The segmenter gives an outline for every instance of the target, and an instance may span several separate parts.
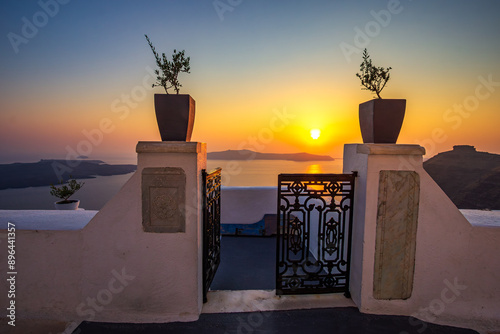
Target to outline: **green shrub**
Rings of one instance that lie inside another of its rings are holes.
[[[368,90],[376,94],[379,99],[381,99],[380,93],[386,85],[390,78],[390,74],[389,72],[392,68],[390,67],[386,68],[373,66],[372,61],[370,57],[366,48],[365,48],[363,52],[363,61],[360,66],[361,73],[357,73],[356,76],[361,80],[361,84],[364,90]]]
[[[161,75],[159,69],[155,69],[155,74],[157,75],[156,82],[151,87],[159,86],[163,87],[168,95],[168,89],[173,87],[177,94],[179,94],[179,88],[183,86],[178,82],[178,76],[180,72],[190,73],[190,57],[185,58],[185,52],[184,50],[177,52],[174,48],[174,52],[172,56],[172,61],[169,61],[163,52],[161,57],[156,51],[150,40],[146,34],[145,36],[149,45],[155,57],[157,65],[161,71]]]
[[[70,179],[66,185],[61,179],[61,186],[57,187],[53,185],[51,185],[51,189],[50,194],[58,198],[62,199],[61,204],[68,203],[72,203],[68,199],[81,188],[84,184],[84,182],[78,182],[74,179]]]

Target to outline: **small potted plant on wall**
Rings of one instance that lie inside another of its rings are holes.
[[[364,90],[368,90],[376,94],[376,98],[359,105],[359,115],[360,127],[364,143],[396,143],[398,137],[401,129],[405,113],[406,103],[406,99],[383,99],[380,95],[390,78],[390,73],[391,67],[386,68],[374,66],[366,48],[364,49],[363,56],[363,61],[360,66],[361,73],[355,74],[361,81]]]
[[[177,79],[180,72],[190,73],[190,57],[185,58],[185,50],[178,52],[174,49],[172,60],[168,60],[164,52],[160,57],[147,35],[145,35],[147,41],[155,57],[158,68],[154,71],[157,76],[156,81],[151,87],[159,86],[164,88],[166,94],[154,94],[154,102],[157,121],[162,141],[190,141],[193,129],[195,114],[195,101],[189,94],[179,94],[179,90],[182,86]],[[169,94],[168,89],[174,88],[176,94]]]
[[[61,179],[61,186],[57,187],[51,184],[51,189],[50,194],[62,200],[55,202],[55,208],[58,210],[77,210],[80,202],[79,200],[70,200],[69,198],[81,188],[85,184],[82,182],[78,182],[74,179],[70,179],[66,185]]]

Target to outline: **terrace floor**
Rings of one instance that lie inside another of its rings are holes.
[[[223,235],[221,239],[221,261],[211,286],[211,290],[271,290],[275,288],[276,237],[236,236],[227,236]]]
[[[355,307],[349,308],[334,308],[242,313],[201,314],[198,321],[185,323],[149,324],[126,324],[92,323],[84,322],[72,333],[85,334],[119,334],[146,333],[150,334],[169,333],[195,334],[262,333],[276,333],[299,334],[309,333],[320,334],[324,333],[361,334],[371,333],[376,334],[407,334],[414,333],[443,334],[473,334],[477,331],[414,321],[402,316],[390,316],[361,314]]]

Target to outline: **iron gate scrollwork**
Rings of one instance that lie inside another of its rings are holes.
[[[220,209],[221,199],[220,195],[221,187],[221,168],[218,168],[208,174],[205,169],[202,171],[203,193],[203,301],[207,302],[207,294],[220,262],[220,240],[221,236],[220,225]]]
[[[354,184],[357,173],[351,174],[280,174],[278,178],[278,208],[276,282],[276,291],[277,295],[330,293],[343,292],[349,297],[349,283],[350,251],[352,216],[354,193]]]

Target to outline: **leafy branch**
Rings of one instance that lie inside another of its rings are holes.
[[[360,66],[361,73],[357,73],[356,76],[361,80],[361,84],[364,88],[362,89],[371,91],[375,93],[379,99],[382,99],[380,95],[381,91],[383,90],[390,78],[390,74],[389,72],[392,68],[390,67],[386,68],[373,66],[372,61],[370,57],[366,48],[365,48],[363,52],[363,61]]]
[[[147,35],[145,35],[148,43],[155,57],[156,63],[161,72],[157,68],[155,71],[156,76],[157,74],[156,83],[152,84],[152,87],[159,86],[163,87],[168,95],[168,88],[174,88],[177,94],[179,94],[179,90],[182,86],[177,79],[180,72],[190,73],[190,57],[185,58],[185,50],[178,52],[174,49],[174,52],[172,56],[172,61],[169,61],[164,53],[160,56]]]
[[[76,180],[72,179],[68,180],[68,184],[64,185],[63,181],[60,182],[62,186],[58,187],[51,185],[51,189],[50,194],[58,198],[62,199],[61,203],[67,203],[71,202],[68,199],[84,185],[84,182],[77,182]]]

